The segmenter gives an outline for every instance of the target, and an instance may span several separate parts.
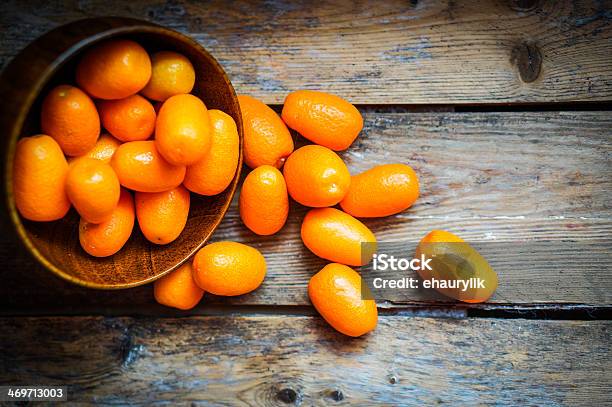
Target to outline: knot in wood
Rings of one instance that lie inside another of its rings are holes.
[[[513,48],[511,56],[512,63],[517,65],[520,77],[523,82],[528,83],[535,81],[539,76],[541,71],[542,57],[539,49],[535,44],[524,42]]]
[[[537,0],[510,0],[510,6],[513,10],[520,11],[527,11],[531,10],[535,8],[538,2]]]

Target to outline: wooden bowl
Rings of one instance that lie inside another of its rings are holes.
[[[3,226],[3,233],[13,228],[30,253],[51,272],[73,283],[92,288],[113,289],[132,287],[150,282],[175,269],[190,258],[210,237],[225,215],[236,189],[242,165],[242,152],[232,184],[221,194],[211,197],[204,197],[192,194],[190,213],[185,229],[177,240],[168,245],[158,246],[147,241],[136,224],[131,237],[121,251],[107,258],[96,258],[89,255],[80,247],[78,235],[79,215],[72,209],[64,219],[53,222],[31,222],[20,217],[14,203],[12,187],[13,158],[17,140],[21,137],[40,133],[39,115],[42,98],[53,87],[61,83],[74,84],[75,66],[82,52],[100,41],[111,38],[129,38],[137,41],[150,52],[161,50],[174,50],[188,57],[196,69],[196,82],[192,93],[200,97],[209,109],[220,109],[234,118],[238,128],[241,146],[243,138],[241,116],[235,92],[225,72],[216,60],[196,42],[179,33],[145,21],[125,18],[96,18],[77,21],[60,27],[40,37],[23,50],[4,71],[0,79],[0,98],[3,102],[0,113],[1,154],[3,173],[3,189],[2,212],[13,227]],[[15,270],[14,273],[25,273],[29,270]]]

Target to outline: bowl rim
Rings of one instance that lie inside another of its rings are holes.
[[[4,186],[5,202],[11,222],[21,242],[40,264],[57,276],[69,282],[83,287],[104,290],[117,290],[141,286],[152,282],[177,269],[191,259],[196,252],[206,244],[224,218],[232,202],[239,183],[243,161],[243,130],[241,114],[236,118],[239,140],[239,155],[234,177],[228,186],[229,194],[210,230],[193,250],[178,263],[160,273],[142,280],[127,283],[107,284],[88,281],[67,273],[49,261],[36,247],[29,237],[16,207],[13,192],[13,166],[15,150],[27,116],[45,86],[64,64],[85,48],[103,40],[128,34],[153,34],[174,36],[206,56],[218,69],[230,89],[234,103],[240,113],[240,108],[235,90],[227,74],[221,65],[205,48],[192,38],[177,31],[145,20],[119,17],[99,17],[82,19],[58,26],[33,40],[12,59],[0,75],[0,79],[5,80],[4,75],[10,66],[18,61],[28,46],[45,37],[56,33],[70,26],[76,26],[94,21],[107,22],[119,24],[79,40],[66,49],[53,60],[31,86],[31,91],[19,108],[17,118],[8,135],[8,144],[4,154]]]

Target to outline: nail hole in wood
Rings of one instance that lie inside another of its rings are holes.
[[[344,395],[342,391],[338,389],[331,391],[330,396],[334,401],[341,401],[344,399]]]
[[[277,395],[278,399],[288,404],[293,403],[297,400],[297,394],[294,390],[289,388],[286,388],[279,391],[278,391]]]

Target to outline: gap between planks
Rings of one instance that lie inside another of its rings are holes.
[[[476,104],[426,104],[422,105],[416,104],[353,104],[363,113],[461,113],[515,112],[513,113],[530,112],[578,112],[601,111],[612,111],[612,101],[601,102],[595,101],[593,102],[561,102],[539,103],[498,103]],[[269,104],[269,106],[279,114],[282,110],[284,104]]]
[[[612,320],[612,306],[598,306],[587,304],[539,304],[527,305],[505,304],[455,304],[451,306],[434,304],[393,304],[387,302],[378,304],[379,315],[427,318],[452,318],[456,319],[475,318],[550,320]],[[149,317],[168,318],[206,316],[242,316],[247,317],[262,316],[278,316],[297,317],[318,315],[314,307],[303,305],[237,305],[215,304],[200,304],[191,310],[185,311],[159,306],[141,305],[127,308],[114,306],[104,308],[88,306],[76,309],[63,307],[38,309],[4,309],[0,311],[0,317],[42,317],[53,316],[57,317],[72,316],[92,317],[96,316],[113,317]]]

